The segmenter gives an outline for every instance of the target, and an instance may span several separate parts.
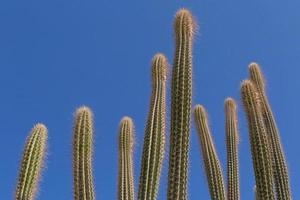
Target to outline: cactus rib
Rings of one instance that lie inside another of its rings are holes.
[[[227,199],[230,200],[239,200],[240,198],[239,174],[239,164],[238,151],[239,135],[238,131],[237,110],[235,101],[231,98],[227,98],[225,101],[225,115],[226,121],[225,125],[226,131],[227,155],[227,188],[228,186],[227,195]]]
[[[242,83],[241,90],[241,94],[243,102],[244,107],[247,115],[252,156],[254,170],[257,189],[257,195],[259,199],[270,200],[275,200],[273,185],[272,168],[271,160],[270,149],[268,145],[268,140],[267,136],[263,122],[261,110],[259,102],[260,100],[254,85],[251,81],[246,80]]]
[[[205,108],[201,105],[197,105],[194,112],[195,116],[195,121],[198,132],[199,137],[202,151],[202,155],[209,187],[210,195],[212,200],[225,200],[226,198],[225,189],[222,171],[220,162],[215,148],[210,129],[208,124],[207,115]]]
[[[138,200],[155,200],[157,196],[159,185],[160,177],[163,161],[165,145],[165,129],[166,107],[165,103],[166,91],[166,81],[167,61],[164,55],[158,54],[153,57],[152,63],[152,90],[150,110],[146,127],[145,133],[142,159],[140,180],[139,187]]]
[[[92,164],[93,150],[93,120],[92,111],[87,107],[84,106],[79,108],[76,112],[75,117],[75,123],[73,137],[73,158],[74,192],[74,196],[75,200],[94,200],[95,198],[94,185]]]
[[[258,64],[254,63],[250,63],[249,68],[250,78],[255,85],[257,89],[260,100],[261,107],[262,113],[263,118],[267,134],[268,134],[271,148],[274,179],[275,186],[276,190],[277,200],[292,200],[289,181],[288,168],[287,166],[283,148],[281,143],[279,130],[278,130],[274,116],[265,91],[265,85],[263,75]]]
[[[134,125],[132,119],[128,117],[124,117],[121,121],[119,128],[119,165],[118,186],[118,199],[121,200],[134,200],[134,190],[133,169],[133,155],[134,133]]]
[[[168,200],[187,200],[188,159],[191,113],[192,91],[192,45],[195,26],[194,20],[192,15],[187,9],[183,9],[178,11],[175,18],[175,26],[174,24],[175,34],[176,46],[173,70],[172,74],[171,109],[171,123],[169,161],[168,184]]]
[[[28,138],[27,139],[23,154],[23,156],[20,170],[15,199],[18,200],[31,200],[35,199],[36,191],[37,193],[37,188],[45,155],[47,139],[47,128],[42,124],[38,124],[33,127]]]

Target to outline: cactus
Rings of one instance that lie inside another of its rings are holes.
[[[263,121],[261,109],[260,104],[260,100],[258,95],[254,84],[251,81],[247,80],[242,83],[241,90],[241,94],[248,121],[252,157],[255,176],[257,191],[257,195],[258,199],[269,200],[275,200],[273,185],[272,167],[270,149],[268,145],[268,140],[266,132]]]
[[[202,105],[197,105],[194,112],[195,116],[195,121],[198,132],[199,137],[202,151],[202,155],[205,168],[210,192],[211,200],[225,200],[226,198],[225,189],[222,171],[220,163],[214,144],[208,123],[207,116],[205,109]]]
[[[124,117],[121,121],[119,131],[119,165],[118,186],[118,199],[121,200],[134,200],[134,190],[133,169],[133,155],[134,133],[134,125],[132,119],[128,117]]]
[[[38,124],[33,127],[28,138],[27,139],[23,154],[21,165],[18,182],[17,186],[15,200],[31,200],[35,199],[35,198],[40,177],[46,150],[47,142],[47,128],[42,124]]]
[[[163,162],[165,145],[165,131],[166,105],[165,101],[166,95],[166,85],[167,61],[164,55],[160,54],[156,54],[152,61],[152,92],[150,110],[146,127],[145,133],[142,159],[140,180],[139,187],[138,200],[155,200],[157,196],[159,186],[160,176],[161,171]]]
[[[178,199],[183,200],[187,200],[188,168],[188,159],[191,113],[192,91],[192,45],[195,28],[195,23],[192,15],[187,9],[183,9],[178,11],[175,18],[175,34],[176,46],[173,70],[172,74],[171,109],[171,123],[170,142],[169,161],[168,184],[168,200],[173,200]]]
[[[73,158],[74,192],[74,196],[75,200],[94,200],[95,198],[94,185],[92,164],[93,150],[93,120],[92,111],[87,107],[84,106],[79,108],[76,112],[75,117],[75,122],[73,138]]]
[[[239,174],[239,165],[238,150],[239,136],[238,129],[237,110],[235,101],[231,98],[227,98],[225,101],[225,113],[226,121],[225,125],[226,131],[227,155],[227,199],[230,200],[239,200],[240,198]]]
[[[273,168],[274,180],[276,191],[277,200],[291,200],[291,194],[289,180],[288,170],[284,153],[280,138],[280,135],[270,106],[265,90],[265,82],[259,66],[259,65],[255,63],[250,63],[249,68],[250,78],[255,85],[257,89],[260,100],[261,110],[266,130],[267,134],[268,134],[270,143]]]

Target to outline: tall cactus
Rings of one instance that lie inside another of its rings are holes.
[[[124,117],[121,121],[119,129],[119,165],[118,186],[118,199],[121,200],[134,200],[134,189],[133,168],[133,155],[134,133],[134,125],[132,119],[128,117]]]
[[[73,137],[73,164],[74,186],[74,196],[75,200],[95,200],[94,184],[93,175],[92,163],[93,151],[93,120],[92,111],[87,107],[84,106],[79,108],[76,112],[75,117],[75,123]]]
[[[283,148],[281,143],[279,131],[276,124],[265,90],[265,82],[259,66],[259,65],[255,63],[251,63],[249,66],[250,79],[252,80],[256,87],[259,95],[262,114],[267,133],[269,137],[270,144],[272,155],[273,172],[274,176],[274,180],[276,191],[277,200],[292,200],[289,181],[288,168],[287,166]]]
[[[192,46],[195,27],[195,23],[192,15],[187,9],[182,9],[177,12],[174,25],[175,33],[176,46],[173,70],[172,74],[171,109],[171,124],[170,141],[169,162],[168,185],[168,200],[186,200],[188,197],[187,193],[188,175],[188,158],[189,144],[191,113],[192,91]]]
[[[225,115],[226,121],[225,125],[226,131],[227,155],[227,199],[230,200],[239,200],[240,198],[239,174],[239,165],[238,148],[239,138],[238,127],[237,110],[235,101],[231,98],[227,98],[225,101]]]
[[[15,200],[31,200],[35,199],[35,197],[43,163],[45,156],[45,152],[47,144],[47,128],[42,124],[38,124],[33,127],[28,138],[27,139],[23,154],[19,177],[17,186]]]
[[[245,110],[247,115],[248,121],[250,141],[251,145],[251,149],[253,164],[255,176],[257,191],[257,195],[258,199],[265,200],[274,200],[275,198],[273,186],[272,166],[271,159],[270,147],[268,145],[268,137],[264,126],[260,104],[260,100],[258,95],[254,84],[251,81],[247,80],[242,83],[241,90],[241,94]]]
[[[214,200],[225,200],[226,198],[225,189],[222,171],[220,162],[215,148],[210,129],[208,124],[207,115],[205,108],[201,105],[197,105],[194,112],[195,116],[195,121],[198,132],[199,137],[202,151],[202,155],[209,187],[211,199]]]
[[[166,109],[166,104],[165,100],[166,96],[166,79],[167,67],[168,63],[164,55],[158,54],[153,57],[152,63],[152,90],[150,110],[148,117],[145,133],[142,159],[140,180],[139,187],[138,200],[156,200],[159,186],[160,176],[161,171],[163,162],[165,147],[165,131]]]

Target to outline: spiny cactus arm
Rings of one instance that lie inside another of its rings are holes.
[[[270,150],[268,144],[268,140],[263,121],[262,116],[261,110],[259,102],[260,100],[254,85],[250,80],[246,80],[242,83],[241,90],[241,94],[245,111],[247,115],[251,148],[252,157],[255,176],[257,190],[257,194],[259,199],[268,200],[274,200],[275,198],[273,187],[273,183],[272,168]]]
[[[188,158],[189,144],[191,113],[192,91],[192,46],[195,27],[195,23],[192,14],[187,9],[182,9],[177,12],[175,19],[175,26],[174,24],[175,34],[176,46],[173,70],[172,74],[171,109],[171,121],[170,142],[169,161],[168,184],[168,191],[167,200],[187,200],[188,168]]]
[[[263,75],[258,64],[254,63],[250,63],[249,68],[250,78],[255,85],[257,89],[259,97],[261,100],[260,102],[261,106],[262,114],[267,134],[268,134],[271,148],[273,168],[274,180],[276,190],[277,200],[292,200],[291,193],[289,179],[287,163],[285,157],[283,147],[281,143],[280,134],[278,129],[276,123],[270,104],[265,91],[265,83]]]
[[[75,200],[94,200],[95,198],[94,185],[92,164],[93,150],[93,115],[91,110],[87,107],[84,106],[79,108],[76,112],[75,117],[75,121],[73,137],[73,165],[74,187],[74,196]]]
[[[195,121],[198,132],[199,137],[202,151],[202,155],[209,187],[211,198],[213,200],[225,200],[226,198],[225,189],[222,171],[221,166],[215,147],[211,134],[211,132],[208,124],[207,115],[205,108],[201,105],[197,105],[194,112],[195,116]]]
[[[15,200],[31,200],[35,199],[36,194],[39,180],[44,160],[45,156],[46,149],[47,143],[47,128],[42,124],[38,124],[33,127],[28,138],[24,149],[19,177],[17,186]]]
[[[121,200],[134,200],[134,189],[133,166],[133,156],[134,134],[134,125],[132,119],[129,117],[124,117],[121,121],[119,128],[119,163],[118,186],[118,199]]]
[[[161,171],[163,162],[165,147],[165,131],[166,109],[166,105],[165,101],[166,95],[166,81],[167,65],[168,65],[166,57],[162,54],[156,54],[152,61],[152,90],[150,110],[148,117],[145,133],[142,159],[140,180],[139,187],[138,200],[155,200],[157,196],[159,186],[160,176]]]
[[[237,107],[235,101],[231,98],[227,98],[225,101],[225,115],[226,121],[225,125],[226,131],[227,155],[227,188],[228,186],[227,195],[227,199],[230,200],[239,200],[240,198],[239,174],[239,164],[238,149],[239,137],[238,128]]]

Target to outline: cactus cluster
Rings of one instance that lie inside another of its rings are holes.
[[[263,75],[258,64],[252,62],[249,66],[249,79],[242,82],[241,89],[241,98],[248,122],[249,135],[255,180],[255,200],[292,200],[289,182],[288,170],[279,133],[266,93]],[[175,51],[171,82],[171,102],[170,131],[167,200],[188,200],[188,192],[189,149],[192,105],[192,62],[193,43],[196,26],[194,18],[189,10],[183,8],[177,12],[174,23],[175,41]],[[194,109],[194,119],[198,133],[204,166],[210,195],[212,200],[240,200],[239,159],[239,133],[238,128],[237,105],[234,99],[229,97],[225,101],[225,129],[227,153],[227,181],[225,182],[222,166],[220,162],[209,125],[207,112],[203,105],[196,105]],[[166,142],[166,93],[168,64],[167,59],[163,54],[159,53],[152,58],[152,91],[148,116],[144,133],[144,140],[137,200],[157,200],[159,189],[160,177],[165,156]],[[96,200],[95,193],[92,161],[93,163],[93,139],[94,135],[92,110],[84,106],[76,110],[73,133],[73,156],[74,200]],[[47,144],[47,128],[41,124],[37,124],[32,130],[27,140],[23,154],[15,198],[17,200],[31,200],[35,199]],[[135,200],[133,150],[135,137],[133,120],[129,117],[123,117],[119,126],[118,188],[117,199],[122,200]]]

